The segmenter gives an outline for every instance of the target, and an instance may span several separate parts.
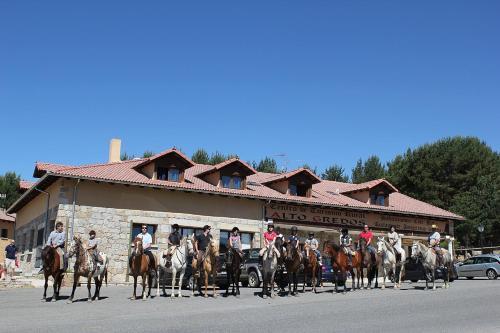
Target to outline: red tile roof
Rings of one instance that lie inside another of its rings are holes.
[[[5,211],[1,210],[0,211],[0,221],[15,222],[15,217],[10,216],[5,213]],[[14,216],[16,215],[14,214],[13,214]]]
[[[304,168],[300,168],[286,173],[274,175],[268,179],[265,180],[261,183],[266,184],[281,181],[288,179],[300,173],[305,173],[314,180],[313,183],[317,183],[321,182],[321,179],[308,169]]]
[[[36,162],[34,171],[33,176],[37,178],[42,177],[45,173],[50,172],[48,171],[53,172],[61,169],[68,168],[72,167],[73,166],[59,164],[42,162]]]
[[[148,186],[181,190],[251,198],[312,205],[349,207],[355,209],[375,211],[404,213],[454,219],[463,219],[462,217],[442,209],[409,197],[398,192],[394,192],[389,195],[390,206],[377,206],[358,201],[344,194],[353,190],[357,190],[385,182],[391,186],[387,181],[382,179],[362,184],[353,184],[322,180],[306,169],[300,169],[284,174],[275,174],[258,172],[247,177],[247,188],[243,190],[221,188],[213,185],[197,177],[197,175],[213,169],[212,165],[197,164],[185,170],[185,182],[180,183],[163,180],[153,180],[137,171],[136,167],[151,159],[138,159],[113,163],[94,164],[76,167],[71,167],[45,163],[45,168],[48,172],[48,176],[57,177],[70,177],[143,186]],[[319,182],[312,185],[312,197],[300,197],[283,194],[263,184],[289,177],[304,171],[311,173]],[[14,204],[8,211],[16,211],[27,202],[20,202]],[[41,178],[40,182],[47,181]],[[25,201],[32,197],[27,196]]]
[[[20,183],[20,189],[22,190],[26,190],[32,187],[35,183],[30,181],[21,180]]]
[[[353,185],[341,191],[343,193],[355,192],[359,191],[368,190],[379,185],[380,184],[384,184],[388,187],[394,192],[398,192],[398,189],[385,179],[378,179],[358,184],[350,184]]]
[[[171,148],[148,158],[142,159],[142,162],[135,167],[140,167],[144,165],[148,164],[155,160],[167,155],[172,154],[176,154],[186,161],[186,164],[190,166],[194,166],[195,164],[193,161],[184,154],[175,148]]]
[[[200,173],[195,175],[195,176],[200,177],[204,175],[218,171],[229,165],[233,164],[234,163],[239,163],[243,165],[249,172],[251,174],[256,174],[257,172],[255,169],[248,164],[238,158],[232,158],[225,161],[215,165]]]

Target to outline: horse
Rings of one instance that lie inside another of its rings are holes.
[[[263,261],[263,273],[262,271],[263,279],[262,296],[264,299],[267,298],[268,291],[268,287],[272,288],[271,289],[271,298],[275,297],[274,285],[275,273],[277,269],[277,262],[279,254],[274,246],[275,242],[270,242],[266,248],[262,257]]]
[[[385,284],[386,276],[392,271],[395,277],[395,283],[394,288],[396,289],[401,287],[402,276],[404,269],[404,263],[406,259],[406,254],[404,250],[405,249],[401,249],[401,258],[398,264],[396,257],[396,253],[394,249],[383,237],[379,237],[377,243],[377,254],[382,257],[381,267],[382,265],[383,274],[382,289],[385,289]],[[397,274],[397,268],[399,268],[399,274]]]
[[[240,283],[241,268],[242,258],[239,252],[235,249],[231,247],[228,251],[227,256],[226,270],[227,272],[227,279],[226,296],[230,295],[229,294],[229,288],[232,284],[232,292],[233,296],[240,297],[239,283]],[[236,293],[234,292],[236,288]]]
[[[357,277],[357,288],[360,289],[361,263],[361,254],[357,251],[353,253],[351,265],[349,265],[349,260],[348,256],[342,248],[338,245],[332,242],[326,242],[322,250],[331,258],[333,271],[333,276],[335,287],[335,291],[338,292],[338,287],[341,283],[344,286],[343,291],[344,295],[346,292],[346,288],[347,272],[350,272],[352,280],[352,284],[351,291],[355,291],[356,287],[355,276]]]
[[[288,245],[285,254],[284,252],[285,257],[284,260],[286,267],[288,278],[288,295],[298,296],[297,289],[298,283],[298,279],[297,274],[299,270],[302,263],[302,258],[300,250],[297,246],[298,240],[292,240]]]
[[[278,251],[279,255],[277,261],[277,269],[275,275],[275,280],[279,287],[281,292],[285,292],[284,286],[289,284],[288,283],[288,279],[287,277],[285,282],[285,270],[286,266],[285,262],[286,250],[286,244],[283,239],[282,237],[277,237],[275,240],[275,247]]]
[[[217,296],[216,286],[217,266],[217,258],[219,254],[219,249],[217,244],[214,239],[210,239],[207,249],[200,263],[197,262],[197,268],[200,272],[200,274],[202,270],[204,274],[204,287],[205,285],[204,297],[207,298],[208,296],[207,292],[208,288],[208,279],[210,274],[212,274],[213,280],[213,297],[216,298]],[[192,295],[194,295],[195,283],[193,283],[192,290]],[[202,284],[198,283],[198,288],[201,295],[201,285]]]
[[[368,280],[367,285],[367,289],[371,289],[371,285],[374,278],[375,278],[375,288],[378,288],[378,266],[377,257],[372,255],[368,249],[366,241],[363,237],[359,241],[359,250],[358,250],[360,254],[362,259],[361,264],[361,282],[362,284],[361,289],[365,288],[364,287],[364,268],[368,269],[367,270],[367,278]]]
[[[152,275],[149,271],[150,264],[150,260],[149,256],[144,253],[142,242],[142,238],[136,237],[133,242],[134,246],[134,249],[132,253],[131,263],[130,267],[132,275],[134,279],[134,286],[133,295],[130,300],[136,300],[137,277],[141,276],[142,282],[142,292],[141,297],[144,301],[151,296],[152,279]],[[144,298],[144,294],[146,286],[146,279],[147,277],[148,287],[149,287],[148,292],[146,298]]]
[[[316,287],[317,283],[317,276],[319,275],[319,271],[320,267],[317,256],[314,250],[312,250],[310,246],[306,243],[305,248],[309,254],[305,263],[304,267],[304,271],[303,292],[305,292],[308,274],[310,274],[311,278],[312,292],[317,293]]]
[[[435,280],[435,270],[437,266],[436,263],[437,256],[435,251],[423,244],[418,241],[414,241],[412,248],[412,258],[416,258],[420,256],[423,260],[423,265],[426,272],[426,277],[429,277],[430,273],[432,275],[433,289],[434,290],[436,289]],[[443,265],[446,269],[446,276],[444,280],[444,287],[445,289],[449,288],[450,284],[449,279],[452,269],[453,259],[449,251],[442,249],[441,250],[443,253]],[[429,289],[428,288],[428,278],[426,278],[426,285],[425,290]]]
[[[178,285],[178,292],[177,297],[182,297],[182,293],[181,291],[188,260],[188,256],[193,253],[193,237],[185,237],[181,239],[180,244],[174,251],[171,258],[171,266],[170,266],[172,275],[171,298],[175,298],[175,288],[177,273],[180,272],[179,280]],[[166,273],[167,269],[166,265],[166,261],[167,251],[163,251],[163,259],[160,263],[161,269]],[[166,296],[165,283],[162,285],[163,295]]]
[[[88,296],[87,301],[90,302],[95,300],[99,300],[100,290],[104,279],[107,287],[107,278],[109,259],[104,253],[100,252],[98,254],[102,259],[104,265],[97,265],[94,271],[93,261],[88,252],[83,246],[80,236],[75,235],[67,257],[71,257],[76,254],[76,259],[74,267],[74,277],[72,293],[67,303],[72,303],[73,301],[74,295],[80,276],[83,276],[87,278],[87,282]],[[91,281],[93,277],[95,285],[95,292],[93,297],[91,299]]]
[[[46,293],[48,285],[48,280],[51,275],[53,279],[53,286],[54,292],[51,300],[54,302],[58,299],[59,295],[60,289],[64,275],[64,271],[60,269],[60,257],[57,252],[56,248],[54,248],[48,245],[42,251],[43,271],[45,280],[44,287],[44,291],[42,300],[46,300]]]

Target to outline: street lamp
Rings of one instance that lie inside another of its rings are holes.
[[[477,230],[479,231],[480,235],[480,246],[482,249],[483,245],[483,238],[484,226],[485,225],[481,224],[479,226],[478,224]]]

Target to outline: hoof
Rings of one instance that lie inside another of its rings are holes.
[[[215,298],[219,297],[218,296],[218,294],[216,293],[212,296]]]
[[[262,297],[263,299],[267,299],[267,295],[263,295]]]
[[[70,299],[65,303],[70,304],[74,303],[72,302],[74,301]]]
[[[182,298],[182,294],[180,292],[177,296],[178,298]]]
[[[53,297],[51,300],[51,302],[56,302],[57,300],[57,299]]]
[[[136,297],[134,296],[129,299],[131,300],[136,300]]]
[[[384,284],[381,288],[381,289],[385,289],[385,285]]]
[[[236,295],[236,298],[240,299],[240,295],[238,295],[240,294]]]
[[[142,300],[143,301],[147,301],[148,300],[147,297],[143,297]]]
[[[175,298],[175,295],[173,294],[171,294],[170,298],[173,299]]]
[[[87,303],[91,303],[94,301],[91,299],[89,299],[88,298]]]
[[[204,294],[204,298],[208,298],[208,295],[206,294]]]
[[[277,296],[274,294],[272,294],[271,297],[273,299]]]

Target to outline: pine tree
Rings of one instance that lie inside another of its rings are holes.
[[[0,206],[4,209],[8,208],[18,199],[20,195],[19,186],[20,180],[20,176],[13,172],[6,172],[4,175],[0,176],[0,194],[4,194],[6,198],[0,197]]]
[[[346,174],[345,176],[345,172],[344,168],[339,165],[334,164],[326,169],[321,176],[324,180],[336,181],[341,182],[349,182],[349,178]]]
[[[210,158],[208,154],[204,149],[200,148],[201,149],[196,150],[191,159],[192,159],[193,162],[199,164],[209,164],[210,162]]]

